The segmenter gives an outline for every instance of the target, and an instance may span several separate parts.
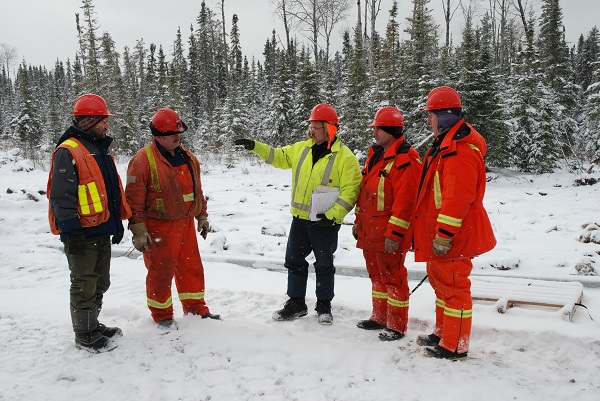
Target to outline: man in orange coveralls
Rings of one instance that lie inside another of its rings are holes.
[[[199,161],[189,150],[180,145],[180,135],[188,129],[176,112],[167,108],[161,108],[154,114],[150,126],[154,138],[152,142],[140,150],[130,161],[127,172],[126,196],[132,210],[129,227],[133,234],[133,246],[144,254],[144,261],[148,271],[146,281],[147,303],[155,322],[165,328],[178,328],[173,316],[171,285],[174,277],[184,314],[200,315],[204,318],[220,319],[219,315],[211,315],[204,299],[204,271],[198,247],[194,218],[197,220],[197,229],[205,240],[209,229],[206,201],[202,191]]]
[[[374,136],[376,144],[370,147],[367,160],[362,171],[362,179],[359,197],[355,210],[356,220],[353,230],[357,243],[357,247],[363,249],[367,269],[372,285],[372,314],[370,319],[359,321],[357,327],[370,330],[384,329],[379,335],[380,340],[385,341],[399,340],[406,335],[408,320],[409,294],[407,271],[404,265],[405,253],[410,247],[410,237],[405,237],[415,204],[421,168],[419,156],[415,149],[406,141],[403,133],[404,121],[401,111],[394,107],[387,106],[379,110],[370,126],[374,127]]]
[[[411,226],[414,230],[414,243],[415,261],[426,261],[429,280],[436,294],[436,320],[433,334],[417,336],[417,344],[426,346],[425,355],[437,358],[454,360],[466,358],[469,346],[472,317],[472,301],[469,276],[472,269],[472,258],[493,249],[496,242],[488,215],[483,206],[483,201],[486,185],[486,170],[483,159],[487,150],[485,140],[472,126],[464,121],[461,99],[455,89],[443,86],[430,91],[424,112],[428,112],[428,122],[435,136],[435,140],[423,159],[423,169],[416,208]]]

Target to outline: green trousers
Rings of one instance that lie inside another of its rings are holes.
[[[70,288],[70,303],[73,308],[79,310],[100,308],[102,304],[103,295],[108,289],[110,285],[110,270],[111,248],[110,237],[86,239],[86,248],[85,255],[66,255],[69,264],[71,285]]]

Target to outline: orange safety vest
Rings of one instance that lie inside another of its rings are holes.
[[[69,138],[59,145],[52,155],[52,161],[47,188],[47,195],[49,198],[52,181],[52,174],[55,154],[58,149],[63,148],[69,150],[75,162],[79,179],[78,190],[77,208],[81,226],[84,227],[90,227],[97,226],[107,221],[110,215],[108,207],[107,191],[102,173],[96,161],[91,153],[82,145],[80,141],[74,138]],[[131,210],[127,204],[123,187],[120,178],[117,174],[119,182],[119,189],[121,193],[121,203],[120,207],[121,215],[121,219],[125,220],[131,217]],[[56,221],[53,210],[49,203],[48,216],[51,232],[56,235],[60,234],[61,230]]]
[[[206,204],[202,189],[200,178],[200,166],[198,160],[190,151],[183,147],[182,148],[189,161],[188,165],[173,168],[153,142],[139,150],[129,163],[127,175],[126,195],[133,212],[131,223],[143,222],[148,218],[173,220],[171,219],[191,218],[201,215],[206,215]]]

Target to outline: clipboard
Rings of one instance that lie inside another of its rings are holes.
[[[340,194],[340,191],[338,187],[319,185],[316,190],[313,191],[311,197],[311,203],[308,217],[312,221],[317,221],[322,220],[315,215],[324,213],[332,207],[336,202]]]

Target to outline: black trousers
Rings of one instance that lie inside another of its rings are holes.
[[[287,296],[292,297],[305,297],[308,277],[308,263],[306,259],[313,251],[315,258],[314,268],[316,275],[316,288],[315,292],[318,299],[331,300],[334,296],[334,280],[335,268],[333,262],[333,255],[337,248],[338,242],[338,233],[341,226],[336,224],[330,227],[322,227],[315,222],[294,217],[291,226],[288,238],[284,265],[288,270],[288,281]]]

